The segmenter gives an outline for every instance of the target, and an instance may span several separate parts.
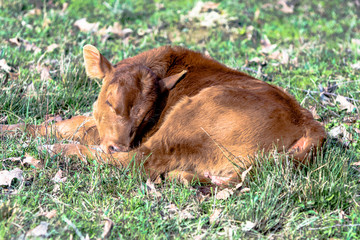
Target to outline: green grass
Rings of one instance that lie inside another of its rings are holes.
[[[105,218],[111,219],[115,223],[110,238],[140,239],[191,238],[199,237],[203,239],[256,238],[329,238],[356,239],[360,237],[359,184],[359,167],[351,164],[359,161],[360,146],[359,139],[360,120],[358,110],[348,114],[330,97],[330,104],[322,102],[319,86],[339,85],[334,94],[360,100],[360,71],[351,66],[360,61],[360,46],[354,39],[360,39],[360,17],[356,1],[324,0],[314,2],[309,0],[296,2],[293,13],[286,14],[273,7],[277,1],[272,1],[272,7],[263,7],[269,1],[222,1],[217,8],[217,13],[226,14],[231,21],[224,25],[204,29],[198,25],[199,20],[182,19],[195,5],[196,1],[148,1],[112,0],[105,2],[95,0],[77,1],[68,1],[69,7],[62,13],[63,1],[36,1],[41,11],[39,15],[27,14],[35,5],[23,0],[0,1],[0,59],[5,59],[19,74],[19,78],[11,79],[6,72],[0,69],[0,118],[6,116],[8,124],[17,123],[20,119],[28,123],[41,123],[47,114],[60,114],[65,118],[90,111],[99,91],[99,82],[87,79],[83,65],[81,48],[86,44],[94,44],[113,63],[152,48],[167,44],[180,45],[203,52],[207,51],[212,57],[231,67],[243,69],[253,76],[257,75],[247,69],[259,70],[259,64],[247,62],[256,57],[268,63],[261,71],[272,78],[272,83],[285,88],[306,108],[314,107],[328,132],[342,124],[351,136],[345,145],[340,136],[326,143],[324,151],[311,166],[295,169],[285,156],[266,156],[258,160],[245,182],[248,192],[235,194],[225,200],[216,200],[216,193],[202,200],[196,187],[188,187],[175,182],[166,182],[155,187],[162,196],[154,197],[145,184],[146,180],[134,170],[117,169],[111,166],[85,165],[78,160],[48,156],[36,150],[38,145],[55,143],[54,139],[39,138],[31,139],[22,135],[15,137],[1,137],[0,159],[22,156],[26,153],[44,161],[44,170],[21,166],[7,160],[0,162],[1,170],[9,170],[19,167],[24,171],[25,183],[16,195],[8,195],[6,187],[0,187],[0,239],[16,239],[44,221],[49,223],[48,233],[50,238],[58,239],[79,238],[88,235],[92,240],[101,237]],[[111,26],[116,22],[121,23],[124,28],[130,28],[134,31],[126,41],[111,34],[107,40],[94,33],[84,33],[73,27],[74,21],[84,17],[90,22],[99,22],[99,28]],[[279,63],[281,59],[270,59],[267,53],[262,53],[261,40],[267,39],[277,45],[275,50],[286,51],[291,62]],[[39,53],[12,45],[8,40],[16,37],[27,40],[41,49]],[[37,64],[50,67],[50,79],[44,81],[36,69]],[[60,168],[68,180],[57,185],[51,180]],[[57,210],[57,215],[49,220],[38,213]],[[221,213],[216,221],[209,221],[215,209],[220,209]],[[53,52],[46,52],[46,47],[54,43],[60,45]],[[253,228],[246,230],[245,225],[253,222]],[[26,90],[33,83],[33,92]],[[44,19],[49,19],[50,23],[44,26]],[[180,217],[190,213],[192,218]],[[176,205],[176,210],[170,208],[171,204]],[[353,105],[358,106],[358,101],[352,101]],[[69,222],[76,226],[78,234]],[[141,34],[149,28],[149,33]],[[13,188],[19,187],[15,182]]]

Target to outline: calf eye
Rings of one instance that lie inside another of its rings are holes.
[[[104,102],[109,106],[113,108],[113,107],[108,101]]]

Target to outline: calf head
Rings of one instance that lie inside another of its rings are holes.
[[[182,77],[186,72],[185,70],[177,74],[161,79],[149,68],[140,64],[130,64],[114,66],[93,46],[87,44],[83,49],[86,71],[89,77],[103,79],[102,87],[97,100],[93,106],[93,113],[95,118],[101,141],[101,147],[106,153],[110,153],[122,151],[129,151],[134,145],[134,140],[141,131],[140,130],[153,116],[155,113],[156,104],[163,93],[171,89]]]

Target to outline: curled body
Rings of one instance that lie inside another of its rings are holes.
[[[275,148],[288,154],[298,163],[307,164],[322,145],[326,137],[324,129],[312,116],[310,112],[302,107],[294,98],[282,89],[259,80],[239,71],[230,68],[200,53],[183,48],[166,46],[150,50],[112,65],[94,46],[86,45],[83,50],[86,70],[89,77],[103,79],[101,91],[93,107],[93,117],[86,120],[91,123],[91,137],[79,137],[82,144],[98,144],[104,153],[97,152],[81,145],[57,145],[50,148],[56,152],[62,151],[65,155],[96,156],[106,162],[120,166],[129,164],[129,160],[135,155],[135,164],[143,166],[144,170],[154,178],[167,173],[173,176],[181,176],[189,179],[196,178],[203,182],[211,181],[223,184],[239,181],[239,170],[248,168],[252,164],[252,160],[259,152],[268,153]],[[54,126],[56,130],[61,127],[61,122]]]

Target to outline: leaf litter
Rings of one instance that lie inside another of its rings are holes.
[[[25,166],[29,165],[39,169],[42,169],[43,167],[43,165],[41,161],[33,157],[27,153],[26,152],[24,157],[12,157],[4,159],[1,161],[5,161],[9,160],[13,162],[20,162],[21,165]]]
[[[7,190],[9,194],[16,194],[17,192],[17,190],[12,188],[11,187],[12,184],[14,179],[17,179],[20,183],[18,190],[20,190],[23,186],[24,181],[23,172],[21,169],[17,168],[14,169],[10,171],[6,170],[0,171],[0,186],[6,186],[9,188],[5,190]]]

